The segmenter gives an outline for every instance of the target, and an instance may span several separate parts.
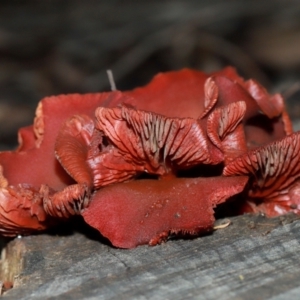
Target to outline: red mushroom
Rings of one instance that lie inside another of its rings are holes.
[[[284,137],[292,132],[291,123],[284,107],[282,98],[278,95],[271,96],[255,81],[243,81],[231,67],[209,75],[197,71],[185,70],[158,75],[147,86],[123,93],[117,92],[83,95],[69,95],[45,98],[38,107],[34,125],[20,130],[19,135],[20,145],[17,150],[0,153],[0,230],[5,236],[45,229],[55,217],[67,218],[71,215],[83,212],[84,218],[120,247],[131,247],[148,242],[153,245],[166,238],[168,234],[179,232],[197,233],[212,227],[214,206],[241,191],[246,183],[248,174],[229,178],[222,176],[222,168],[234,164],[238,157],[244,157],[249,149],[260,147]],[[160,211],[163,217],[158,220],[153,213],[147,228],[141,227],[146,233],[137,232],[126,241],[114,232],[118,228],[125,235],[129,225],[142,221],[142,214],[157,203],[152,196],[156,194],[158,202],[168,200],[166,195],[171,193],[173,200]],[[104,214],[122,211],[125,206],[128,210],[119,221],[108,222]],[[174,214],[184,214],[185,207],[191,212],[192,222],[186,217],[174,219]],[[139,176],[146,173],[157,179],[140,180]],[[297,184],[290,188],[291,195],[296,195],[298,191]],[[172,195],[171,185],[178,192]],[[127,200],[122,200],[118,193],[122,193]],[[93,114],[97,106],[96,119]],[[191,173],[196,167],[196,174]],[[194,192],[198,197],[192,198]]]
[[[248,177],[231,178],[232,182],[227,181],[211,166],[223,163],[228,164],[248,151],[249,147],[285,136],[289,128],[289,119],[283,119],[284,106],[277,103],[265,108],[256,95],[240,77],[230,68],[209,77],[199,72],[188,70],[158,75],[148,86],[124,93],[130,96],[122,107],[114,108],[99,107],[96,111],[97,123],[93,126],[92,120],[84,116],[76,116],[67,122],[61,131],[56,146],[56,152],[58,159],[71,176],[80,184],[88,183],[93,189],[90,205],[81,212],[87,223],[95,227],[117,247],[132,247],[146,243],[154,244],[166,239],[168,235],[177,232],[198,233],[212,228],[213,220],[213,206],[242,191]],[[177,178],[181,170],[196,166],[200,169],[206,164],[212,178]],[[184,218],[174,220],[175,211],[179,210],[181,201],[186,209],[195,211],[190,223]],[[153,214],[144,225],[140,223],[149,209],[159,202],[164,204],[157,215]],[[159,179],[136,180],[141,173],[155,174]],[[86,175],[76,179],[74,171],[83,169],[81,173]],[[173,200],[166,206],[164,201],[171,194]],[[51,215],[59,215],[53,204],[51,211]],[[84,132],[87,127],[91,128],[89,135]],[[176,191],[176,196],[171,193],[171,187]],[[189,197],[190,193],[195,193],[197,197]],[[215,191],[211,192],[214,181]],[[261,116],[266,124],[261,123]],[[260,111],[266,111],[265,116]],[[210,195],[209,199],[204,195]],[[136,231],[132,229],[135,225]],[[188,185],[188,189],[183,188]]]
[[[246,110],[243,119],[244,130],[248,148],[254,148],[268,143],[292,133],[292,124],[285,109],[283,99],[279,94],[269,95],[263,87],[253,80],[246,81],[237,74],[234,68],[228,67],[209,75],[198,71],[188,69],[158,74],[153,79],[148,85],[123,93],[131,97],[124,102],[140,110],[151,111],[169,117],[173,117],[184,118],[184,117],[205,119],[213,109],[235,102],[242,101],[246,102]]]
[[[207,165],[211,166],[221,163],[223,159],[222,151],[210,141],[198,120],[190,118],[169,118],[156,114],[122,106],[117,108],[107,108],[101,107],[96,110],[96,124],[92,134],[92,120],[83,116],[75,116],[67,122],[59,135],[56,151],[59,160],[69,173],[75,178],[78,169],[82,169],[81,176],[77,179],[77,183],[89,182],[92,174],[94,191],[89,207],[81,213],[88,224],[95,227],[117,247],[128,248],[147,243],[154,245],[167,238],[169,234],[181,233],[194,234],[212,229],[214,219],[213,214],[213,208],[234,195],[242,191],[247,181],[247,177],[226,178],[222,177],[198,178],[177,178],[178,171],[200,165]],[[245,106],[240,101],[237,105],[237,115],[235,109],[230,110],[226,107],[218,110],[227,112],[228,119],[211,122],[211,129],[219,140],[225,140],[227,135],[234,132],[241,121]],[[158,179],[136,180],[124,183],[119,183],[135,177],[142,172],[158,176]],[[52,215],[57,214],[53,205]],[[86,134],[86,128],[90,128],[89,134]],[[72,163],[77,156],[77,161]]]
[[[251,151],[237,158],[225,167],[223,174],[227,176],[235,176],[240,175],[247,176],[251,176],[249,185],[248,198],[246,202],[243,202],[242,209],[243,212],[261,212],[270,217],[281,215],[289,212],[300,213],[300,133],[295,133],[275,142]]]
[[[234,102],[238,100],[242,100],[246,102],[247,106],[245,118],[243,120],[244,128],[248,147],[253,148],[260,146],[284,137],[292,133],[293,132],[292,123],[285,108],[283,97],[279,94],[269,95],[264,87],[263,87],[254,80],[251,79],[246,81],[237,74],[234,68],[228,67],[220,71],[220,80],[216,83],[223,86],[220,97],[224,97],[231,100],[230,95],[236,99]],[[247,100],[242,94],[247,95]],[[253,99],[256,104],[253,104]]]
[[[72,201],[78,197],[77,202],[78,207],[84,207],[84,198],[81,193],[86,192],[87,188],[83,186],[80,190],[77,186],[72,189],[72,186],[75,182],[65,171],[56,159],[54,152],[55,141],[59,130],[64,121],[76,113],[85,113],[93,117],[95,108],[100,105],[110,105],[114,106],[123,101],[124,96],[117,92],[114,93],[110,93],[79,95],[65,95],[54,97],[49,97],[42,100],[37,109],[35,121],[33,126],[22,128],[19,132],[19,141],[20,145],[16,151],[8,151],[0,153],[1,178],[0,189],[0,231],[2,235],[13,236],[19,234],[23,234],[45,229],[53,221],[46,214],[43,205],[47,208],[50,199],[54,194],[56,198],[64,199],[62,190],[66,189],[65,194],[72,194]]]

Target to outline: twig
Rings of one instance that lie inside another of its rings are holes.
[[[111,91],[115,91],[117,90],[113,75],[112,70],[108,69],[110,70],[107,70],[107,73],[109,81],[111,87]]]

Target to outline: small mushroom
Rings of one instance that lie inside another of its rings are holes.
[[[225,164],[227,164],[233,159],[237,157],[242,154],[247,152],[247,148],[245,136],[244,131],[244,127],[242,123],[246,110],[246,103],[243,101],[238,101],[216,109],[210,114],[207,120],[207,134],[210,139],[215,146],[222,150],[224,156]]]
[[[300,151],[300,133],[297,132],[282,139],[271,143],[257,149],[250,151],[234,160],[224,168],[223,175],[228,176],[250,176],[248,196],[247,202],[245,202],[241,209],[242,212],[261,212],[271,217],[290,212],[300,213]]]
[[[54,152],[55,142],[60,128],[67,119],[75,114],[85,113],[93,117],[95,108],[100,105],[116,105],[124,100],[124,96],[118,92],[110,93],[80,95],[76,94],[47,97],[39,103],[36,113],[36,117],[33,125],[19,130],[19,146],[16,151],[6,151],[0,153],[1,178],[0,195],[0,231],[2,235],[17,235],[42,230],[54,222],[52,217],[47,216],[46,212],[51,205],[63,201],[64,205],[57,206],[55,210],[64,209],[59,215],[67,218],[70,214],[65,209],[68,203],[67,195],[72,201],[72,212],[78,208],[82,208],[86,203],[87,186],[75,187],[69,187],[76,182],[69,176],[57,160]],[[73,198],[77,195],[77,199]]]

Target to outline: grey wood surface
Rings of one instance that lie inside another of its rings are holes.
[[[143,246],[130,250],[117,249],[79,233],[62,236],[48,235],[31,236],[11,241],[6,251],[6,258],[12,265],[17,264],[20,270],[15,282],[15,287],[4,294],[3,299],[273,299],[296,299],[300,297],[300,222],[297,216],[289,216],[272,219],[267,219],[262,216],[245,215],[231,218],[231,225],[224,229],[215,230],[212,234],[191,240],[171,240],[164,244],[153,247]]]

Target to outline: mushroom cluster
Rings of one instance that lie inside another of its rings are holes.
[[[275,216],[289,212],[300,213],[300,133],[294,133],[281,94],[269,95],[263,87],[253,80],[244,81],[232,67],[211,74],[186,69],[158,74],[147,86],[124,92],[116,91],[104,93],[81,95],[77,94],[48,97],[39,103],[33,125],[19,130],[19,146],[17,150],[0,153],[0,231],[3,236],[26,234],[45,229],[61,219],[67,219],[76,214],[81,215],[88,224],[96,229],[116,247],[131,248],[144,244],[155,245],[174,235],[195,235],[212,230],[214,222],[214,208],[224,202],[230,202],[241,212],[262,212],[268,216]]]

